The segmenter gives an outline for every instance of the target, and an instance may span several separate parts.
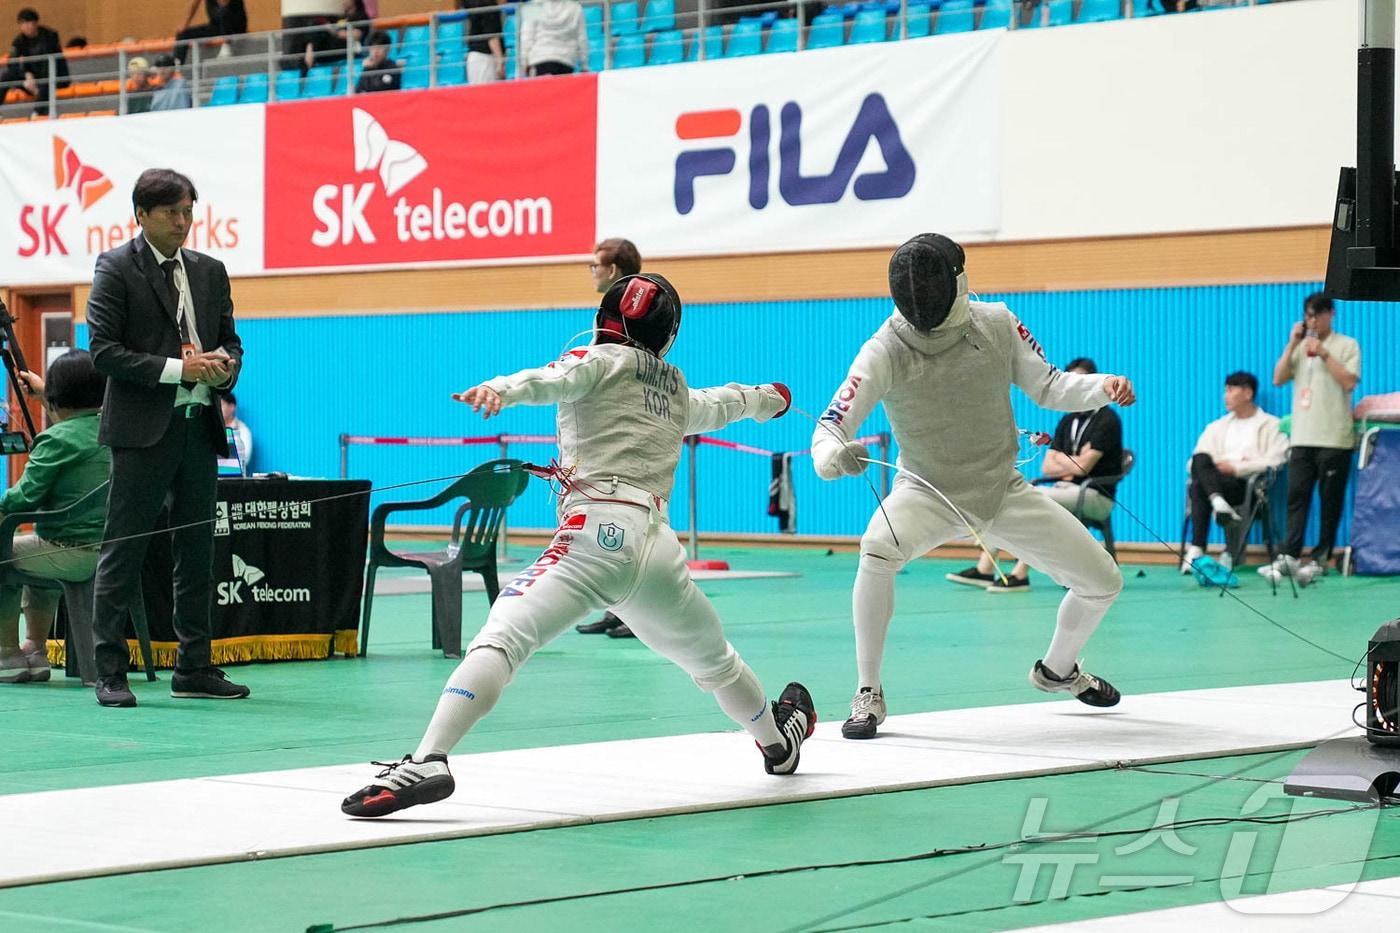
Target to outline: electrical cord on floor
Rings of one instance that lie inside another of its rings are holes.
[[[1204,817],[1129,829],[1044,834],[1033,837],[967,846],[938,849],[908,855],[801,865],[658,883],[506,902],[345,926],[318,924],[308,928],[306,933],[345,933],[349,931],[377,929],[463,917],[514,908],[539,906],[606,897],[675,889],[730,881],[758,879],[807,872],[883,866],[921,862],[956,855],[980,853],[1070,841],[1103,839],[1193,828],[1232,825],[1281,825],[1303,822],[1324,817],[1382,808],[1386,802],[1325,809],[1301,814],[1290,813],[1257,817]]]

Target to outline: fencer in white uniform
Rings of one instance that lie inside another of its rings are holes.
[[[754,673],[727,641],[712,604],[691,579],[682,546],[667,520],[667,506],[684,437],[748,418],[761,422],[786,414],[791,396],[783,384],[689,389],[681,370],[663,360],[680,325],[681,302],[673,287],[660,275],[635,275],[618,280],[605,295],[595,322],[595,344],[569,351],[549,365],[491,379],[455,397],[488,417],[511,405],[556,405],[560,458],[550,475],[560,486],[559,526],[550,544],[531,566],[503,585],[485,623],[447,683],[423,739],[413,753],[383,767],[370,784],[343,800],[343,813],[374,817],[445,798],[455,790],[446,755],[494,705],[508,682],[533,653],[592,611],[608,608],[622,614],[642,642],[686,671],[759,746],[767,773],[788,774],[797,768],[801,743],[815,728],[816,716],[808,690],[795,681],[771,704]]]
[[[1031,668],[1030,682],[1041,691],[1064,691],[1093,706],[1115,706],[1120,694],[1105,679],[1081,671],[1077,656],[1122,588],[1122,576],[1115,562],[1070,513],[1025,481],[1014,463],[1020,445],[1008,391],[1013,382],[1041,407],[1065,411],[1094,410],[1111,401],[1127,406],[1134,400],[1131,383],[1123,376],[1066,374],[1047,363],[1040,345],[1004,304],[968,301],[963,248],[944,236],[924,233],[900,247],[890,259],[890,284],[896,310],[863,346],[812,436],[815,471],[825,480],[864,472],[869,452],[852,438],[877,403],[883,402],[899,448],[898,466],[929,482],[957,507],[957,512],[926,486],[902,472],[862,537],[852,604],[859,685],[843,733],[847,738],[873,738],[887,711],[880,673],[887,631],[894,609],[894,577],[906,563],[948,540],[969,535],[969,523],[992,548],[999,546],[1016,553],[1069,589],[1060,604],[1055,632],[1046,656]]]

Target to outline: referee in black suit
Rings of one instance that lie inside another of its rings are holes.
[[[181,247],[190,230],[197,193],[190,179],[170,169],[149,169],[137,179],[132,199],[142,235],[98,257],[87,310],[91,352],[97,369],[108,378],[98,440],[112,448],[111,484],[103,543],[96,572],[94,619],[97,672],[96,700],[103,706],[128,707],[137,705],[127,681],[129,654],[125,633],[130,599],[141,574],[148,541],[162,507],[169,505],[174,557],[174,626],[180,644],[170,692],[173,697],[230,699],[249,696],[248,687],[232,683],[211,661],[211,608],[217,458],[227,454],[226,435],[213,389],[233,387],[241,367],[243,349],[235,330],[229,281],[224,265],[210,257]]]

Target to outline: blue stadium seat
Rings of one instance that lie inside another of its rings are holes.
[[[762,54],[762,22],[756,18],[745,17],[740,19],[734,26],[731,32],[725,57],[734,58]]]
[[[983,8],[977,29],[981,30],[1010,27],[1010,21],[1014,15],[1011,0],[988,0]]]
[[[974,28],[972,0],[944,0],[939,10],[935,24],[934,33],[940,35],[970,31]]]
[[[352,70],[347,69],[344,65],[337,69],[335,80],[331,93],[332,96],[342,96],[346,94],[348,82],[358,83],[362,67],[360,62],[356,62]],[[347,70],[349,70],[349,74],[347,82]]]
[[[710,25],[705,28],[703,36],[703,48],[706,60],[715,60],[723,57],[724,29],[722,25]],[[697,61],[702,43],[693,37],[687,52],[686,61]]]
[[[764,53],[794,52],[797,50],[798,28],[798,21],[794,18],[783,18],[775,21],[769,32]]]
[[[604,13],[602,5],[584,6],[584,16],[587,31],[591,42],[596,36],[600,41],[604,34],[603,27]]]
[[[508,49],[513,49],[517,44],[519,29],[518,17],[514,15],[513,6],[502,9],[503,19],[504,46]],[[599,32],[601,36],[601,26]]]
[[[682,62],[684,58],[684,37],[681,31],[673,29],[657,33],[652,40],[648,63],[652,65],[672,64]]]
[[[849,44],[864,44],[887,41],[887,24],[882,2],[879,9],[862,9],[856,14]]]
[[[639,12],[639,4],[633,0],[623,0],[623,2],[615,2],[611,4],[610,29],[612,35],[617,36],[639,32],[640,23]]]
[[[208,106],[221,106],[234,104],[238,102],[239,88],[239,78],[235,75],[227,75],[215,80]]]
[[[770,9],[757,14],[756,17],[761,23],[764,28],[770,28],[776,22],[779,17],[779,12],[775,9]]]
[[[400,86],[404,90],[421,89],[428,88],[430,84],[429,67],[425,64],[411,63],[404,66]]]
[[[515,49],[513,48],[507,50],[505,58],[505,80],[513,80],[517,75],[517,61]]]
[[[464,60],[460,58],[453,60],[440,62],[437,71],[437,81],[439,86],[459,86],[467,83]]]
[[[244,79],[242,88],[239,98],[239,103],[266,103],[268,99],[268,76],[264,71],[247,75]]]
[[[844,45],[844,21],[841,14],[829,8],[813,18],[808,33],[806,49],[817,49]]]
[[[1080,23],[1110,21],[1122,18],[1122,0],[1084,0],[1075,21]]]
[[[923,3],[909,3],[906,8],[907,24],[907,38],[914,38],[927,37],[931,32],[931,17],[929,4]]]
[[[1024,28],[1038,28],[1042,26],[1057,26],[1069,24],[1072,20],[1072,14],[1073,0],[1046,0],[1041,5],[1036,7]],[[1042,19],[1048,6],[1048,23],[1043,23]]]
[[[438,21],[436,41],[436,51],[440,59],[450,61],[463,59],[465,52],[465,22],[461,19]]]
[[[865,5],[863,0],[853,0],[839,5],[832,6],[827,8],[829,10],[837,10],[846,19],[852,19]]]
[[[644,33],[637,32],[618,36],[614,45],[613,52],[612,67],[620,69],[640,67],[645,64],[645,43],[646,37]]]
[[[588,70],[592,72],[600,72],[604,70],[606,61],[605,56],[605,40],[601,35],[596,42],[590,40],[590,43],[587,64]]]
[[[315,98],[331,96],[334,77],[334,69],[330,66],[317,66],[310,69],[307,73],[302,91],[302,98]],[[279,98],[281,93],[279,88]]]
[[[407,26],[403,31],[400,54],[400,58],[410,64],[417,64],[426,63],[429,54],[430,36],[429,27],[425,25]]]
[[[275,85],[276,97],[277,101],[287,101],[296,100],[301,97],[301,76],[299,72],[294,70],[285,70],[278,73]]]
[[[647,0],[642,19],[641,28],[642,32],[657,32],[673,30],[675,26],[675,0]]]

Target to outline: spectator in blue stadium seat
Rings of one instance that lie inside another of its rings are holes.
[[[368,54],[355,89],[355,93],[368,93],[382,91],[395,91],[400,89],[402,70],[398,63],[388,57],[391,41],[389,35],[383,31],[375,31],[368,39]]]
[[[62,53],[57,32],[41,25],[39,12],[27,7],[21,9],[17,15],[19,30],[9,51],[8,62],[0,79],[0,97],[10,87],[19,87],[39,104],[35,113],[48,114],[49,80],[53,76],[59,88],[69,86],[69,73],[66,60]],[[52,76],[49,72],[49,55],[55,56]]]
[[[468,84],[473,85],[493,82],[505,78],[505,54],[503,42],[504,24],[499,0],[456,0],[457,9],[470,11],[467,17],[467,50],[465,62]]]
[[[173,56],[181,63],[185,61],[188,49],[188,40],[226,37],[247,33],[247,14],[243,0],[192,0],[184,25],[176,34],[177,42]],[[205,8],[208,22],[198,25],[190,25],[202,2]],[[219,52],[220,57],[232,54],[226,42]]]
[[[161,85],[152,97],[149,109],[153,111],[164,111],[190,108],[192,104],[191,93],[188,82],[176,69],[175,59],[170,55],[161,55],[155,59],[155,68]]]
[[[578,0],[532,0],[519,9],[522,18],[519,55],[530,76],[566,75],[587,67],[589,44],[582,7]]]

